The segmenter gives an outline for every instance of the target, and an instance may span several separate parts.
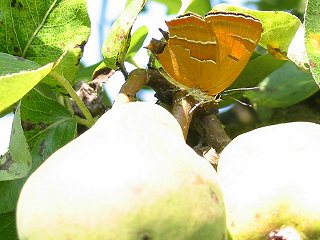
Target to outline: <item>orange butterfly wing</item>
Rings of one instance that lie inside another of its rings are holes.
[[[232,83],[244,68],[259,41],[262,30],[261,23],[257,20],[245,15],[228,13],[211,13],[204,18],[194,15],[183,16],[168,22],[167,23],[169,29],[170,37],[163,52],[157,56],[165,71],[178,83],[188,88],[195,88],[200,90],[210,96],[212,96],[222,91]]]

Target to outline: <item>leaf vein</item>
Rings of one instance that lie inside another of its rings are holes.
[[[44,25],[45,22],[49,16],[49,15],[53,9],[57,2],[57,0],[54,0],[44,16],[41,22],[34,32],[33,33],[25,47],[23,51],[22,56],[23,57],[25,56],[27,51],[28,51],[29,47],[41,29]]]

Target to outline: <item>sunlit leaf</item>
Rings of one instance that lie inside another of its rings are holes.
[[[124,59],[130,44],[130,37],[131,29],[138,15],[143,8],[147,0],[130,0],[121,14],[118,18],[113,24],[109,32],[107,37],[104,42],[102,49],[102,53],[104,58],[104,62],[107,68],[116,69],[123,68]]]
[[[182,2],[182,4],[178,14],[180,15],[181,14],[189,12],[195,13],[200,15],[203,16],[211,10],[211,5],[210,0],[181,0]]]
[[[63,66],[60,70],[68,81],[73,81],[75,77],[75,73],[78,68],[79,60],[82,54],[84,45],[88,38],[90,31],[90,24],[85,0],[64,0],[38,1],[24,0],[22,1],[0,0],[0,51],[25,58],[36,62],[42,66],[55,61],[67,50],[68,55],[65,59]]]
[[[276,1],[264,0],[260,0],[258,1],[244,1],[248,4],[253,4],[257,6],[259,10],[291,10],[297,8],[301,5],[301,0],[288,0]]]
[[[181,0],[169,0],[171,1],[165,0],[153,0],[151,1],[157,2],[163,4],[167,7],[167,14],[172,15],[172,14],[176,14],[178,13],[180,8],[181,8]]]
[[[305,17],[305,35],[306,49],[309,61],[310,68],[312,72],[314,78],[319,86],[320,86],[320,21],[319,14],[320,16],[319,0],[308,0]]]
[[[34,62],[30,61],[4,53],[0,53],[0,112],[4,110],[11,105],[19,100],[37,84],[50,72],[53,66],[53,63],[50,63],[42,67]]]
[[[127,54],[125,57],[125,61],[132,62],[133,58],[143,45],[145,39],[146,39],[148,33],[148,29],[146,26],[142,26],[136,30],[132,35],[130,45],[128,49]]]
[[[10,137],[9,150],[6,154],[0,157],[0,181],[12,180],[24,177],[28,174],[31,169],[32,163],[32,157],[25,137],[23,131],[21,123],[20,112],[20,107],[18,107],[15,112],[15,116],[13,121],[11,135]]]

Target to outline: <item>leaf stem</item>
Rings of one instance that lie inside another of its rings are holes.
[[[122,86],[118,95],[114,102],[113,107],[124,104],[125,103],[132,102],[135,97],[136,93],[145,85],[148,80],[148,76],[146,70],[144,69],[136,69],[129,73],[127,80]]]
[[[71,97],[75,102],[87,120],[88,122],[87,126],[91,127],[95,122],[90,112],[86,106],[82,101],[75,91],[72,87],[70,83],[60,74],[56,72],[52,71],[51,73],[50,71],[50,76],[51,76],[56,80],[64,87]]]
[[[89,121],[86,119],[84,119],[78,116],[75,116],[76,122],[87,127],[88,128],[89,128],[93,125],[90,125]]]

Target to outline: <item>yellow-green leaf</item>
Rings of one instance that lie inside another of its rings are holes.
[[[130,44],[130,35],[132,27],[138,15],[143,8],[147,0],[128,0],[125,8],[121,14],[118,18],[113,24],[106,39],[105,40],[102,49],[102,53],[104,58],[104,62],[108,68],[114,69],[118,69],[123,67],[124,59]]]
[[[127,61],[134,64],[133,58],[140,49],[142,47],[143,43],[147,36],[148,32],[148,28],[146,26],[142,26],[136,30],[132,35],[130,45],[128,49],[127,54],[125,57],[125,61]]]
[[[200,15],[203,16],[211,10],[211,5],[210,0],[181,0],[182,4],[178,14],[181,14],[189,12],[195,13]]]
[[[306,50],[308,57],[309,61],[309,65],[314,78],[320,87],[320,16],[320,7],[319,0],[308,0],[307,5],[305,17],[305,38]]]
[[[181,0],[169,0],[171,1],[165,0],[152,0],[152,1],[160,3],[166,6],[167,8],[167,13],[168,15],[177,14],[181,6]]]
[[[31,169],[32,165],[32,158],[22,127],[20,115],[20,109],[19,105],[15,112],[15,116],[13,121],[11,134],[9,147],[9,151],[4,155],[0,157],[0,181],[5,181],[12,180],[24,177],[28,174]]]
[[[0,112],[4,110],[11,105],[19,100],[27,93],[49,73],[53,67],[53,63],[50,63],[42,67],[30,61],[4,53],[0,53],[0,104]]]

